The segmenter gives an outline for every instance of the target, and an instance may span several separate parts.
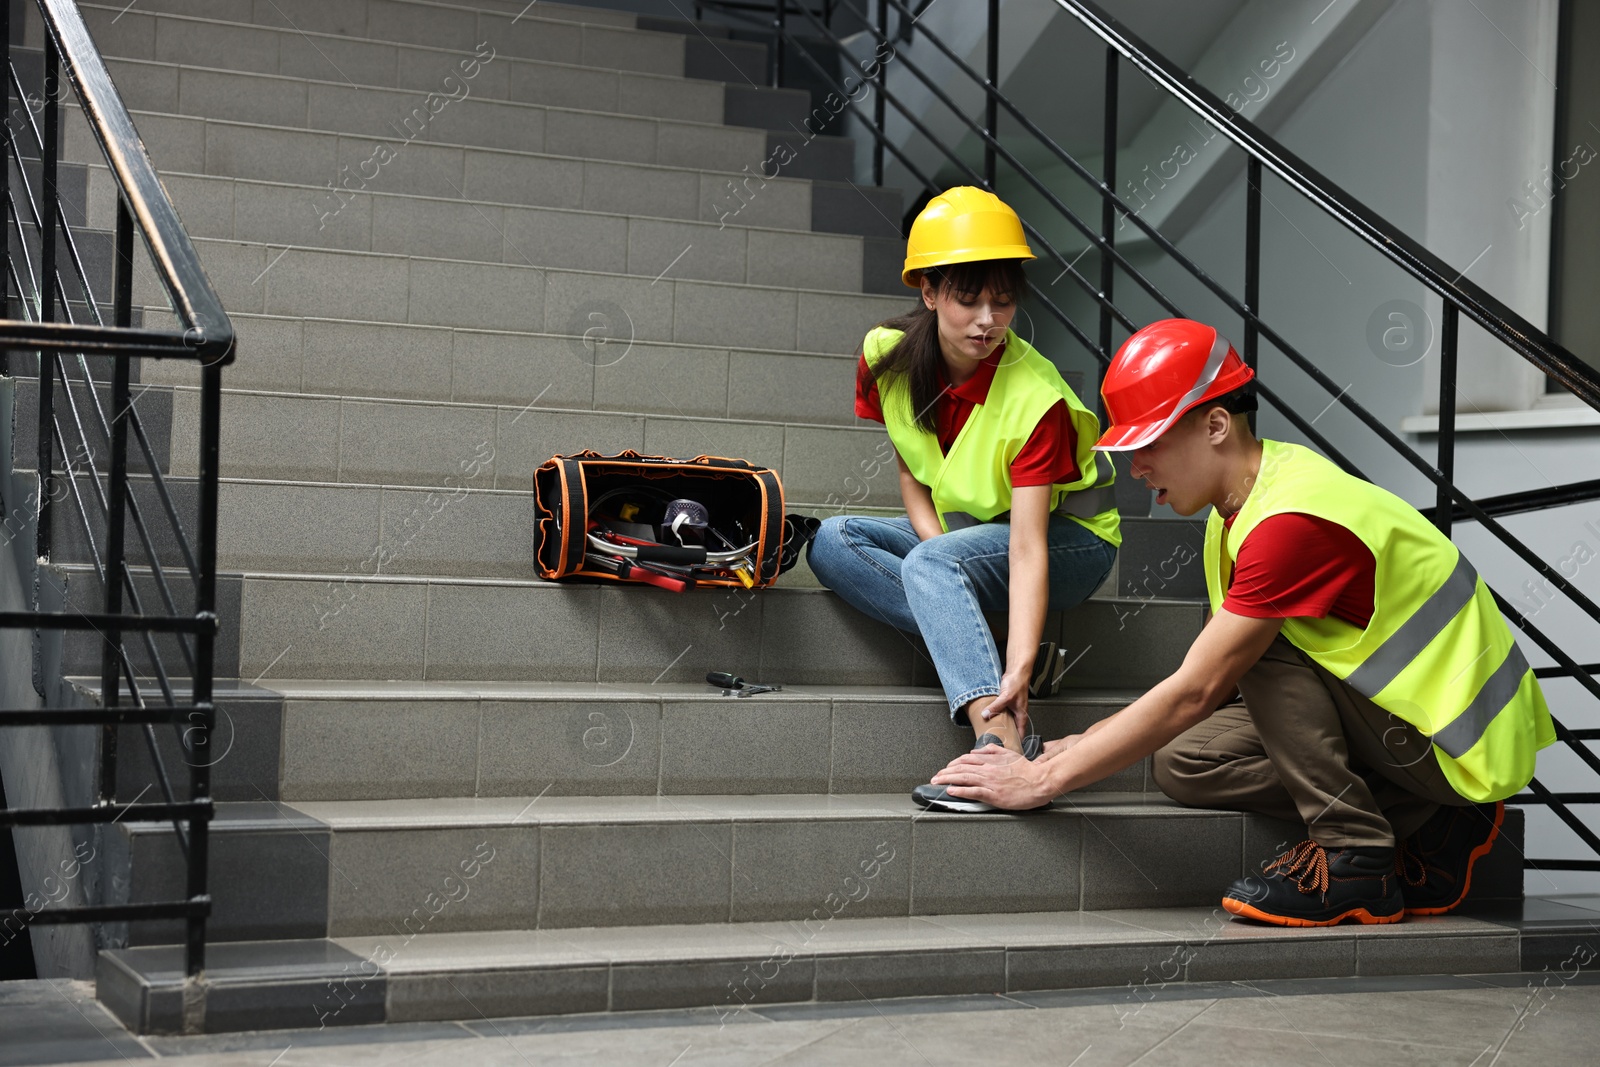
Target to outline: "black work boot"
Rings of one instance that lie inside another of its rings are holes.
[[[1443,807],[1416,832],[1401,843],[1396,855],[1395,872],[1403,880],[1407,915],[1434,915],[1447,913],[1460,904],[1470,889],[1472,868],[1477,860],[1489,852],[1498,836],[1505,810],[1503,802]]]
[[[1349,918],[1364,924],[1394,923],[1404,919],[1405,905],[1395,867],[1395,849],[1386,847],[1351,847],[1327,850],[1308,839],[1286,852],[1258,874],[1235,881],[1224,894],[1222,907],[1234,915],[1277,925],[1298,927],[1331,926]]]

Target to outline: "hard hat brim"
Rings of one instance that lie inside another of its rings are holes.
[[[1155,422],[1141,422],[1112,425],[1091,448],[1096,451],[1130,451],[1144,446],[1156,436],[1153,432],[1160,424]]]
[[[1010,260],[1029,261],[1037,258],[1026,244],[993,246],[950,252],[942,252],[910,257],[902,273],[902,281],[907,286],[920,289],[920,275],[923,270],[962,263],[992,260]]]

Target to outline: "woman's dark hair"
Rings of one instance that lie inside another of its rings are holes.
[[[939,342],[937,312],[926,307],[919,296],[917,306],[907,313],[881,323],[882,327],[904,332],[902,339],[873,366],[873,377],[879,383],[880,397],[890,386],[908,388],[916,425],[929,433],[938,433],[936,402],[945,387],[942,373],[943,357]],[[1026,295],[1029,287],[1020,260],[1010,259],[951,264],[921,271],[939,294],[948,292],[976,298],[986,288],[1019,303]]]

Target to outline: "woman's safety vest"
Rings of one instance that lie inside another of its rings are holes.
[[[1373,615],[1365,630],[1337,618],[1285,618],[1282,633],[1295,646],[1336,677],[1432,739],[1434,756],[1456,792],[1475,803],[1503,799],[1521,790],[1533,776],[1537,751],[1556,741],[1543,693],[1485,584],[1455,545],[1409,505],[1384,489],[1347,474],[1319,454],[1296,445],[1264,440],[1260,472],[1230,527],[1214,509],[1208,521],[1204,554],[1206,579],[1213,613],[1221,608],[1239,546],[1257,524],[1273,515],[1291,512],[1318,517],[1347,528],[1371,550],[1376,562]]]
[[[1115,472],[1111,462],[1091,448],[1099,436],[1098,420],[1080,401],[1053,364],[1008,328],[1004,339],[1005,349],[984,402],[975,406],[947,454],[942,452],[936,435],[917,426],[909,388],[897,380],[879,381],[880,398],[890,439],[913,476],[929,489],[943,530],[990,521],[1011,510],[1010,467],[1042,418],[1057,402],[1066,401],[1076,435],[1077,480],[1052,486],[1051,510],[1066,515],[1115,546],[1121,544],[1120,521],[1111,487]],[[902,332],[878,326],[863,341],[863,356],[871,368],[903,337]]]

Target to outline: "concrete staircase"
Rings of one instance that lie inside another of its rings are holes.
[[[851,418],[852,354],[865,328],[905,307],[897,276],[899,192],[853,185],[849,141],[805,134],[806,94],[759,88],[760,46],[638,27],[634,16],[594,8],[479,0],[146,0],[133,9],[84,3],[85,16],[242,338],[223,401],[219,693],[209,964],[203,1009],[185,1005],[176,925],[139,924],[99,958],[99,997],[139,1031],[249,1029],[672,1007],[733,1011],[743,1003],[1112,985],[1170,981],[1516,969],[1532,957],[1519,930],[1474,916],[1311,932],[1249,929],[1215,910],[1222,887],[1303,836],[1302,827],[1170,804],[1138,765],[1035,816],[978,818],[922,813],[906,793],[971,741],[949,725],[923,648],[821,591],[803,566],[760,595],[548,584],[533,577],[530,475],[551,454],[587,448],[743,456],[781,471],[791,509],[821,514],[895,507],[895,479],[866,475],[883,431]],[[1066,695],[1034,709],[1047,736],[1082,729],[1173,669],[1202,623],[1198,528],[1133,516],[1116,572],[1093,600],[1047,623],[1074,658]],[[184,368],[145,363],[138,402],[166,460],[180,508],[192,508],[199,398]],[[170,827],[117,827],[111,894],[136,901],[181,893],[181,867]],[[1518,817],[1474,888],[1483,901],[1521,898]],[[107,176],[81,124],[66,129],[68,157],[87,163],[90,225],[109,228]],[[726,700],[701,683],[708,668],[786,684],[782,694]],[[123,740],[119,793],[131,799],[152,781],[141,737]],[[86,551],[67,543],[56,561],[78,603],[97,597]],[[63,660],[83,700],[97,700],[95,648],[68,640]],[[781,140],[798,161],[771,180],[752,176]],[[159,303],[148,276],[136,298]],[[183,756],[163,732],[170,767]]]

